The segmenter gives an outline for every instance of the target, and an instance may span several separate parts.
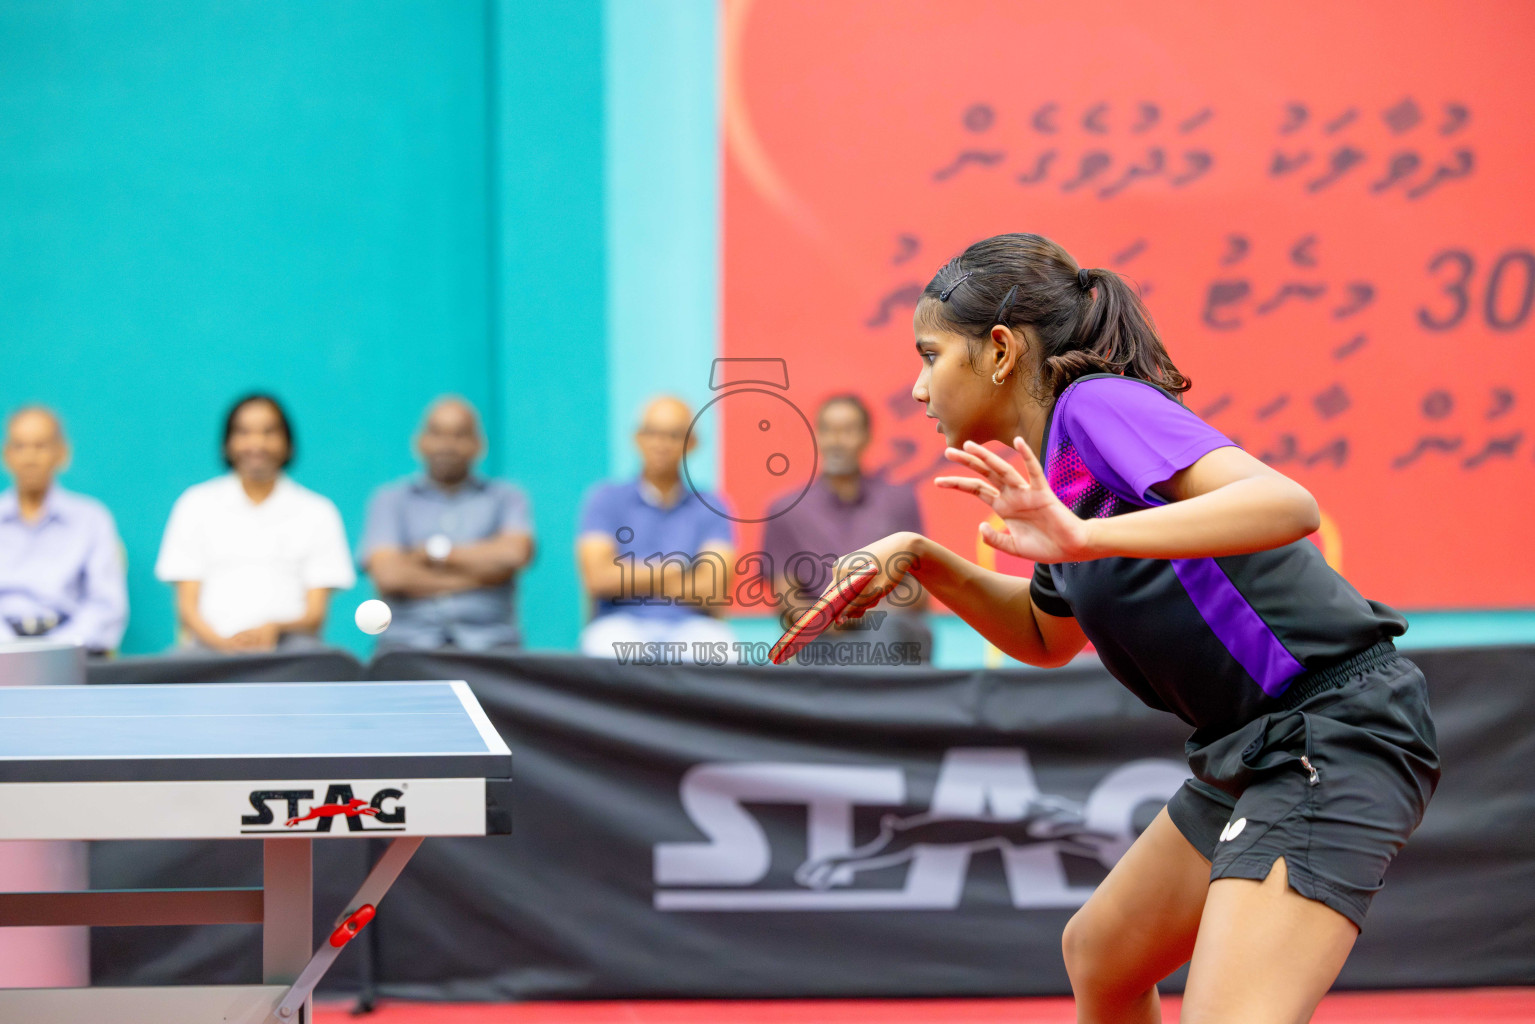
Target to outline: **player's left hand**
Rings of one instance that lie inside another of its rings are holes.
[[[1022,437],[1016,437],[1013,446],[1022,456],[1024,473],[992,451],[973,441],[965,442],[963,450],[949,447],[944,456],[977,472],[981,478],[944,476],[934,480],[938,486],[964,491],[975,495],[994,510],[1007,528],[1004,534],[985,522],[979,527],[983,540],[992,547],[1035,562],[1054,563],[1085,560],[1089,555],[1089,523],[1076,516],[1054,494],[1036,456]]]

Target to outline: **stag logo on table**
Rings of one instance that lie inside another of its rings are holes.
[[[403,831],[405,826],[404,791],[400,788],[382,787],[367,800],[357,797],[351,784],[334,783],[327,786],[323,801],[315,801],[315,789],[256,790],[249,793],[249,805],[256,812],[241,816],[241,833],[330,833],[337,818],[345,822],[347,832]],[[273,804],[283,809],[282,818],[273,813]]]
[[[1011,903],[1016,908],[1068,908],[1082,905],[1093,886],[1071,883],[1062,856],[1076,854],[1111,868],[1136,837],[1137,812],[1146,805],[1165,803],[1189,775],[1185,764],[1152,758],[1124,764],[1099,780],[1082,803],[1040,792],[1027,752],[1018,748],[955,748],[944,756],[928,808],[908,808],[906,774],[900,767],[761,762],[698,764],[685,773],[680,786],[681,804],[705,842],[662,842],[654,847],[655,908],[664,911],[942,910],[958,908],[973,855],[996,850],[1001,856]],[[804,859],[793,872],[793,886],[764,887],[775,854],[767,831],[748,806],[795,804],[804,807]],[[855,846],[855,807],[900,807],[882,817],[877,836]],[[905,866],[901,887],[875,886],[861,874]]]

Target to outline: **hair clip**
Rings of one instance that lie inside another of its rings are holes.
[[[972,271],[967,271],[940,293],[940,301],[946,302],[958,286],[971,276]]]

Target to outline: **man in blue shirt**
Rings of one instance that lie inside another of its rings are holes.
[[[430,406],[416,445],[427,472],[378,490],[370,503],[358,560],[392,608],[393,619],[378,648],[455,649],[478,652],[515,649],[522,642],[515,607],[517,573],[533,558],[534,542],[530,503],[522,491],[510,483],[479,478],[472,471],[484,448],[478,415],[466,401],[447,397]]]
[[[14,413],[8,422],[3,455],[15,487],[0,493],[0,639],[32,635],[81,645],[93,654],[114,651],[121,641],[128,616],[122,546],[111,514],[99,502],[57,486],[53,480],[68,462],[69,449],[57,416],[40,407],[26,407]]]
[[[681,478],[680,464],[697,439],[688,435],[692,416],[687,405],[674,397],[661,397],[648,404],[634,438],[641,455],[642,471],[636,480],[598,484],[587,495],[578,525],[577,560],[585,591],[592,603],[592,619],[581,634],[581,652],[589,656],[615,658],[635,643],[672,643],[678,656],[656,655],[668,661],[694,661],[695,644],[711,644],[724,655],[735,635],[719,618],[729,607],[735,540],[733,521],[713,509],[729,510],[722,498],[711,493],[695,494]]]

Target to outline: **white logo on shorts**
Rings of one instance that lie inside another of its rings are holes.
[[[1224,842],[1233,840],[1239,836],[1244,829],[1247,823],[1247,819],[1243,817],[1228,823],[1223,829],[1218,841]]]

